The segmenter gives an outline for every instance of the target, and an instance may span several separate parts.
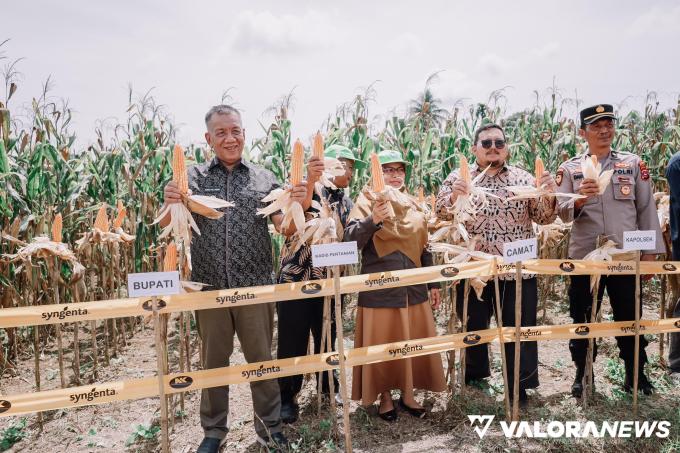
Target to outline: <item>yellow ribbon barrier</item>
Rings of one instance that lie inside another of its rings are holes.
[[[160,313],[166,313],[250,305],[333,295],[332,279],[312,281],[189,293],[171,296],[159,297]],[[151,313],[151,298],[128,298],[66,304],[56,304],[0,309],[0,328],[52,324],[145,315]],[[458,280],[476,277],[493,277],[493,260],[462,263],[453,265],[443,265],[396,271],[341,277],[341,293],[345,294],[419,284]],[[606,262],[543,259],[522,262],[523,273],[547,275],[610,275],[635,275],[635,262],[626,261]],[[641,262],[641,274],[680,274],[680,262]],[[514,273],[515,265],[499,263],[497,267],[499,273]]]
[[[165,393],[169,394],[315,372],[339,367],[338,352],[312,355],[183,373],[174,373],[164,376]],[[99,384],[0,397],[0,417],[17,415],[41,411],[92,405],[157,396],[159,390],[156,376],[139,379]],[[354,366],[443,352],[453,349],[461,349],[498,340],[498,328],[410,340],[347,350],[346,365]],[[547,326],[521,327],[521,341],[564,340],[569,339],[622,336],[631,336],[635,334],[634,321]],[[680,318],[659,320],[640,320],[640,334],[656,334],[668,332],[680,332]],[[514,342],[515,327],[504,327],[503,332],[503,342]]]

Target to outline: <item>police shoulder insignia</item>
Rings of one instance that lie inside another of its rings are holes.
[[[563,178],[564,171],[561,167],[557,172],[556,174],[555,181],[558,186],[562,184],[561,183]]]
[[[650,176],[648,168],[645,162],[641,160],[639,162],[640,176],[642,180],[648,180]]]

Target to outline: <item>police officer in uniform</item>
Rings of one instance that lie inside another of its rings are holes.
[[[602,104],[584,109],[580,113],[581,124],[579,133],[588,143],[588,151],[563,163],[556,174],[558,192],[582,194],[587,198],[575,200],[560,199],[559,214],[564,223],[573,221],[568,255],[572,259],[582,259],[586,254],[595,249],[598,238],[603,236],[617,242],[621,248],[623,231],[640,230],[656,230],[656,250],[643,251],[642,260],[653,261],[656,254],[664,253],[661,233],[653,197],[653,189],[646,164],[635,154],[612,150],[611,145],[615,135],[615,117],[612,105]],[[598,310],[606,287],[615,321],[635,320],[635,275],[602,275],[600,281],[598,299]],[[588,275],[572,276],[569,290],[570,314],[575,323],[590,322],[592,299]],[[571,395],[578,398],[582,395],[588,340],[584,339],[571,339],[569,345],[571,355],[577,369]],[[603,171],[614,169],[611,180],[603,194],[599,195],[598,181],[585,178],[581,170],[581,161],[596,155]],[[619,356],[624,360],[626,375],[624,389],[632,393],[634,366],[634,336],[615,337],[619,348]],[[647,341],[640,335],[640,361],[638,387],[646,395],[653,393],[653,387],[644,374],[644,365],[647,360],[645,349]],[[598,352],[595,343],[594,356]]]

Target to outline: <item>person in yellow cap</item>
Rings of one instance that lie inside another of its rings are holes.
[[[432,257],[427,248],[428,236],[425,215],[416,208],[391,201],[374,201],[362,193],[357,199],[345,231],[344,241],[355,241],[362,252],[361,273],[372,273],[409,269],[432,265]],[[440,304],[439,285],[421,285],[359,292],[355,332],[355,348],[360,347],[436,336],[433,312]],[[386,421],[395,421],[398,417],[390,391],[401,390],[400,407],[412,416],[422,419],[426,414],[426,410],[415,398],[415,388],[439,392],[445,390],[446,386],[441,358],[439,354],[428,355],[353,367],[352,400],[360,400],[363,406],[370,406],[380,397],[379,416]],[[386,150],[378,154],[382,169],[385,185],[403,191],[407,164],[398,151]]]
[[[281,302],[277,304],[278,324],[278,344],[277,359],[307,355],[310,332],[314,342],[314,353],[319,354],[321,344],[323,320],[323,297]],[[349,148],[335,143],[325,149],[324,156],[338,159],[345,166],[345,174],[333,178],[334,189],[324,187],[320,194],[314,192],[312,199],[319,202],[322,196],[335,212],[344,228],[353,205],[350,197],[345,194],[345,190],[351,182],[354,170],[366,165],[363,161],[359,160]],[[281,266],[278,278],[278,283],[287,283],[327,278],[326,268],[312,267],[311,248],[306,244],[291,254],[292,238],[288,237],[281,254]],[[299,417],[299,407],[296,398],[301,389],[303,380],[302,374],[278,378],[281,397],[281,418],[284,423],[294,423]],[[308,164],[308,179],[311,188],[319,178],[323,169],[323,162],[317,158],[311,158]],[[322,393],[329,394],[328,372],[316,373],[317,380],[322,378]],[[336,336],[334,319],[331,323],[331,344],[334,345]],[[334,375],[334,385],[336,397],[339,403],[338,382]],[[311,207],[306,212],[315,212],[316,208]]]
[[[570,238],[568,256],[573,259],[582,259],[586,254],[595,249],[600,238],[612,239],[622,248],[622,232],[636,230],[654,230],[656,234],[656,250],[643,251],[642,260],[655,260],[655,254],[665,253],[664,244],[660,229],[649,171],[644,161],[637,155],[610,148],[615,136],[615,118],[613,107],[607,103],[585,108],[580,113],[581,125],[579,134],[588,144],[587,151],[563,163],[558,170],[556,177],[559,192],[576,193],[586,196],[579,200],[561,199],[559,203],[559,215],[564,222],[573,222]],[[635,319],[635,275],[602,275],[600,279],[598,298],[598,310],[606,287],[615,321],[631,321]],[[569,292],[570,313],[575,323],[594,322],[591,318],[592,297],[588,275],[571,277]],[[582,396],[587,347],[588,341],[572,339],[569,343],[570,352],[576,367],[576,374],[572,389],[572,395],[577,398]],[[632,392],[634,367],[634,336],[621,336],[616,338],[620,353],[625,365],[625,377],[624,390]],[[613,173],[602,195],[598,181],[584,177],[580,163],[591,156],[596,156],[603,172],[611,169]],[[644,364],[648,361],[645,349],[647,341],[641,334],[639,346],[639,389],[646,395],[653,393],[653,387],[644,374]],[[597,352],[597,345],[595,341],[594,356]]]

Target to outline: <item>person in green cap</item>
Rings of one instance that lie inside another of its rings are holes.
[[[320,352],[323,322],[323,297],[281,302],[277,304],[278,324],[278,345],[277,358],[280,359],[307,355],[310,332],[314,342],[314,355]],[[344,192],[351,182],[354,170],[367,165],[362,161],[357,159],[349,148],[335,144],[327,147],[324,152],[325,156],[338,159],[345,168],[345,175],[336,176],[333,180],[336,189],[323,188],[320,194],[314,192],[312,199],[320,202],[322,197],[335,212],[344,227],[353,205],[352,200]],[[289,236],[281,253],[281,268],[278,278],[279,283],[297,282],[327,278],[326,268],[313,267],[310,246],[306,244],[293,253],[292,240]],[[281,401],[281,418],[284,423],[294,423],[299,417],[299,407],[296,398],[302,387],[303,375],[297,375],[279,378]],[[319,166],[320,159],[312,157],[308,163],[308,171],[309,179],[312,183],[318,180],[324,165]],[[329,394],[328,373],[316,373],[317,382],[322,378],[322,393]],[[335,350],[335,323],[333,318],[331,325],[331,344]],[[338,391],[338,382],[334,375],[334,386],[337,402],[342,403]],[[307,212],[316,212],[316,208],[310,207]]]
[[[413,203],[381,200],[383,193],[376,193],[375,189],[360,194],[350,214],[344,237],[344,241],[355,241],[362,252],[361,273],[375,273],[432,266],[432,256],[427,249],[428,237],[426,217]],[[355,327],[355,348],[436,336],[433,312],[440,304],[439,284],[410,286],[360,292]],[[399,407],[413,417],[424,418],[427,410],[415,399],[415,388],[438,392],[447,390],[441,357],[439,353],[353,367],[352,400],[360,400],[364,407],[371,405],[380,397],[379,416],[390,423],[398,419],[398,414],[391,396],[391,390],[400,389]],[[394,189],[404,192],[407,164],[399,151],[385,150],[378,154],[383,176],[383,182],[389,192]]]

